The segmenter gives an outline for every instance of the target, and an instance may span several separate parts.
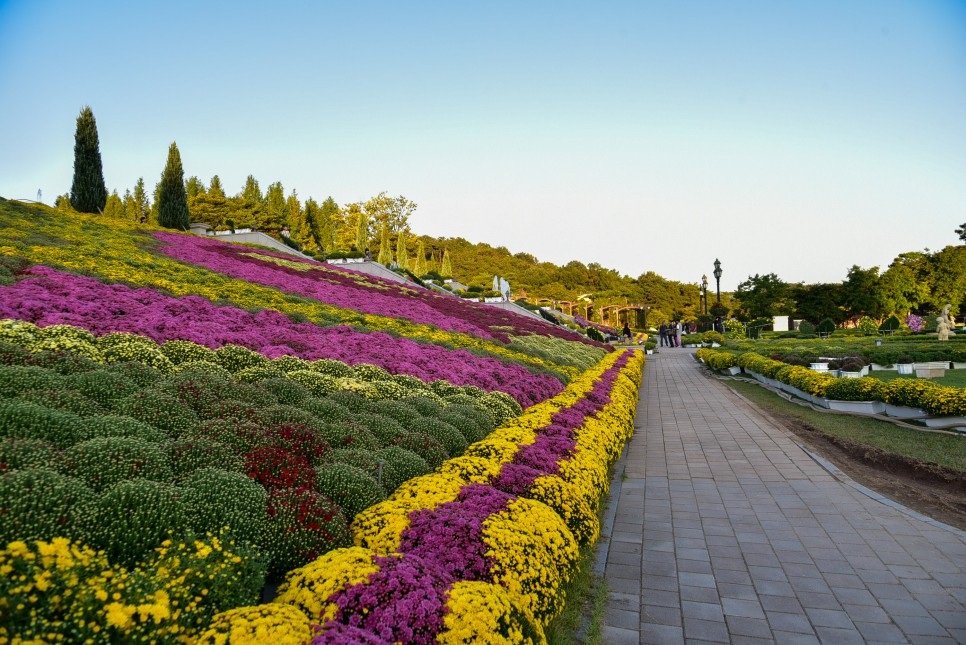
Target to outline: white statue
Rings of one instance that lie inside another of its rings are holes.
[[[942,341],[946,341],[949,339],[950,331],[952,327],[952,322],[949,315],[949,312],[951,308],[951,304],[947,304],[942,310],[941,315],[937,317],[937,326],[938,340]]]

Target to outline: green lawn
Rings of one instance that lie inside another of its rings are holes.
[[[957,369],[955,370],[947,370],[946,375],[942,378],[928,379],[936,383],[952,387],[966,388],[966,369]],[[909,375],[900,375],[895,371],[877,371],[870,372],[869,376],[873,377],[886,382],[894,380],[898,378],[911,379],[916,378],[915,374]]]
[[[914,458],[961,472],[966,472],[966,437],[924,432],[902,428],[885,421],[821,412],[790,402],[752,383],[735,380],[722,381],[765,410],[796,418],[827,434],[847,439],[892,453]]]

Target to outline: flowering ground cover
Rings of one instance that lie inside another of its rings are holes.
[[[558,327],[501,310],[362,274],[343,268],[266,251],[254,252],[250,249],[203,237],[171,233],[156,233],[155,237],[165,243],[159,250],[171,257],[207,268],[222,274],[304,296],[345,309],[391,317],[400,317],[418,323],[434,325],[442,329],[505,342],[515,335],[528,334],[547,335],[600,347],[599,343],[564,331]]]
[[[376,281],[357,274],[180,234],[149,235],[132,223],[16,206],[0,199],[0,510],[0,642],[16,641],[295,642],[544,642],[543,627],[563,606],[561,587],[575,567],[577,549],[597,540],[597,504],[607,485],[607,467],[631,432],[643,355],[613,351],[528,319]],[[290,573],[276,602],[255,606],[267,577]]]
[[[518,364],[506,364],[494,358],[480,357],[464,350],[452,350],[382,333],[361,333],[348,326],[321,327],[310,322],[296,323],[281,313],[267,309],[254,314],[234,307],[215,305],[206,299],[194,296],[175,298],[147,288],[133,289],[123,285],[106,285],[92,278],[65,273],[41,265],[24,270],[23,278],[12,285],[0,288],[0,318],[20,319],[43,326],[66,324],[79,326],[97,335],[118,331],[138,334],[160,342],[171,340],[188,340],[213,349],[228,344],[246,347],[271,358],[286,354],[309,360],[328,358],[352,364],[367,363],[378,365],[391,373],[411,375],[424,381],[443,379],[458,385],[473,385],[488,391],[505,391],[526,407],[552,396],[564,388],[559,380],[548,374],[535,374]]]

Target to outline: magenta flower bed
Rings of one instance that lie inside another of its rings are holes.
[[[501,327],[514,327],[513,335],[534,334],[552,336],[602,347],[606,346],[542,322],[496,308],[464,301],[460,299],[420,290],[417,297],[413,297],[413,288],[345,269],[281,254],[258,250],[258,254],[303,263],[312,269],[303,271],[252,257],[253,250],[202,237],[170,233],[156,233],[155,237],[166,243],[160,250],[170,257],[193,264],[239,279],[307,297],[338,307],[363,313],[405,319],[415,323],[433,325],[447,331],[463,333],[485,339],[509,342],[511,334]]]
[[[360,333],[347,326],[324,328],[311,323],[295,323],[279,312],[266,309],[254,315],[239,308],[218,306],[198,296],[168,297],[147,288],[134,289],[121,285],[105,285],[91,278],[64,273],[37,265],[24,273],[32,275],[8,287],[0,287],[0,317],[24,320],[43,326],[69,324],[84,328],[99,336],[111,332],[130,332],[150,338],[159,343],[177,339],[187,340],[212,348],[233,344],[246,347],[271,358],[289,354],[309,360],[328,358],[351,364],[368,363],[381,366],[391,373],[410,375],[427,382],[442,379],[457,385],[473,385],[488,391],[504,391],[526,407],[554,396],[564,388],[560,381],[549,375],[532,373],[520,365],[504,364],[497,359],[480,357],[463,350],[450,350],[436,345],[424,344],[378,332]]]

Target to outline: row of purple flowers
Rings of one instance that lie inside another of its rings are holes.
[[[549,398],[564,389],[559,380],[547,374],[535,374],[520,365],[506,364],[494,358],[479,357],[464,350],[449,350],[440,346],[420,343],[379,332],[361,333],[347,326],[321,327],[312,323],[295,323],[278,311],[264,310],[254,314],[234,307],[218,306],[203,298],[194,296],[168,297],[148,288],[132,288],[122,285],[106,285],[87,277],[63,273],[47,267],[35,266],[25,272],[28,276],[11,286],[0,287],[0,318],[25,320],[41,326],[67,324],[79,326],[97,335],[120,331],[146,336],[160,343],[177,339],[188,340],[214,349],[227,344],[244,346],[271,358],[289,354],[309,360],[328,358],[351,364],[370,363],[382,367],[391,373],[411,375],[427,382],[442,378],[456,385],[473,385],[488,391],[502,391],[513,396],[524,408]]]
[[[393,282],[316,262],[259,250],[256,254],[285,260],[285,265],[261,259],[250,249],[202,237],[170,233],[155,233],[156,237],[167,244],[159,250],[173,258],[204,267],[229,276],[311,298],[341,308],[364,313],[405,319],[416,323],[433,325],[448,331],[463,333],[490,340],[509,341],[510,335],[505,328],[512,327],[515,335],[532,334],[552,336],[597,346],[601,344],[539,321],[494,308],[427,291],[414,298],[412,289]],[[290,265],[293,261],[304,265],[301,270]]]

